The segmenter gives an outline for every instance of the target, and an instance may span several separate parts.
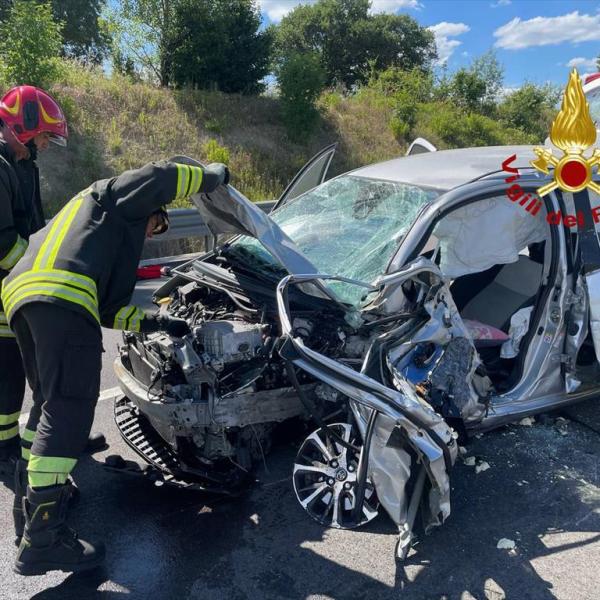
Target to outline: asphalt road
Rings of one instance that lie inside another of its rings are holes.
[[[208,600],[397,598],[402,599],[528,599],[595,600],[600,597],[600,434],[590,428],[600,431],[600,404],[596,401],[577,406],[564,422],[549,418],[530,426],[513,425],[473,440],[467,447],[468,455],[489,464],[490,469],[478,471],[460,460],[453,471],[452,514],[446,524],[421,540],[403,565],[394,562],[395,527],[383,513],[364,529],[349,531],[326,529],[309,519],[294,498],[289,469],[299,440],[292,430],[284,431],[260,472],[258,484],[241,498],[226,499],[152,485],[145,480],[105,470],[102,465],[105,455],[117,453],[136,459],[120,438],[112,419],[112,400],[100,400],[93,429],[105,432],[110,449],[81,459],[73,475],[82,492],[82,501],[72,512],[72,525],[91,539],[104,539],[108,552],[106,566],[90,574],[77,576],[54,572],[41,577],[22,578],[10,570],[15,553],[10,515],[11,491],[0,481],[0,599],[162,599],[183,598]],[[103,386],[105,390],[116,386],[111,367],[120,335],[106,331]],[[496,548],[501,537],[515,541],[514,552]]]

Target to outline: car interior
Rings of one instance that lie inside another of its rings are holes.
[[[421,253],[435,261],[451,282],[450,290],[455,303],[496,391],[505,391],[515,385],[517,360],[523,349],[520,344],[529,329],[529,321],[539,297],[551,259],[548,225],[541,219],[537,219],[501,198],[485,200],[485,208],[476,202],[444,215],[436,225]],[[491,226],[498,217],[498,227]]]

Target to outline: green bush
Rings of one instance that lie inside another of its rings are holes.
[[[283,118],[289,137],[294,140],[306,140],[313,131],[318,119],[318,112],[315,107],[315,103],[324,86],[325,74],[320,62],[320,55],[314,53],[293,53],[286,58],[279,69],[278,76]]]
[[[62,24],[54,21],[51,5],[47,3],[38,3],[26,0],[15,0],[7,19],[0,23],[0,64],[1,76],[9,85],[26,84],[48,87],[60,78],[62,71],[62,64],[60,57],[62,46]]]
[[[539,86],[531,83],[527,83],[509,95],[501,102],[498,108],[500,118],[510,127],[518,128],[531,136],[535,142],[540,143],[548,136],[552,120],[556,114],[556,104],[560,96],[560,91],[550,85]]]
[[[214,162],[223,163],[227,165],[230,163],[230,153],[228,149],[224,146],[220,146],[216,140],[211,139],[203,145],[203,154],[210,163]]]

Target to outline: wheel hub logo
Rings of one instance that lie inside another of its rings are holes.
[[[600,165],[600,149],[595,149],[590,157],[585,157],[584,152],[596,142],[596,131],[583,90],[580,78],[575,68],[570,75],[561,108],[551,127],[550,139],[555,147],[563,151],[563,157],[556,157],[550,149],[539,147],[533,149],[538,158],[529,163],[536,169],[545,174],[549,174],[549,165],[554,166],[553,181],[536,190],[541,197],[557,188],[567,192],[579,192],[587,187],[600,195],[600,184],[592,181],[593,168]]]

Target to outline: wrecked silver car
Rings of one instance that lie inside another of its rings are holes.
[[[276,425],[293,418],[312,418],[318,428],[301,442],[293,470],[293,486],[299,502],[309,515],[328,527],[352,528],[372,520],[382,507],[399,527],[398,556],[404,556],[411,543],[416,516],[420,511],[426,532],[445,521],[451,512],[450,474],[458,452],[458,439],[596,395],[600,345],[599,270],[600,254],[591,210],[600,200],[587,191],[570,194],[554,191],[538,199],[535,190],[547,181],[528,165],[535,156],[529,146],[438,151],[423,144],[410,156],[358,169],[322,183],[334,149],[329,147],[302,170],[268,216],[232,188],[194,200],[211,232],[237,234],[227,242],[174,270],[172,279],[155,293],[160,309],[188,320],[192,333],[184,339],[172,339],[160,332],[148,335],[127,333],[115,368],[125,397],[116,403],[116,422],[128,443],[167,478],[207,489],[231,489],[242,482],[268,450]]]

